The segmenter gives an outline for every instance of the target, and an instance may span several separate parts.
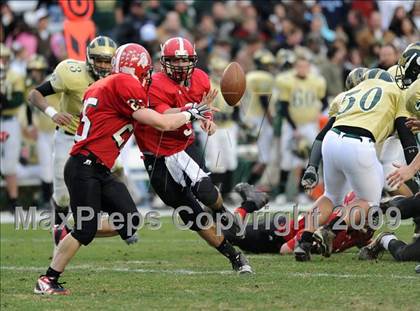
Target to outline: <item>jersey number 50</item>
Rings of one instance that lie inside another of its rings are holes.
[[[339,110],[337,114],[342,114],[346,112],[351,109],[356,102],[358,102],[360,110],[366,112],[372,110],[377,104],[380,100],[382,96],[382,89],[379,87],[375,87],[370,89],[361,96],[360,91],[362,90],[358,89],[346,93],[340,105],[342,107],[346,103],[345,107]]]

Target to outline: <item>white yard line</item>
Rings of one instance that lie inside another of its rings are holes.
[[[212,271],[197,271],[185,269],[143,269],[137,268],[115,267],[116,268],[95,266],[85,264],[87,265],[77,265],[71,266],[66,270],[87,270],[95,272],[118,272],[141,273],[158,273],[165,274],[188,275],[204,275],[217,274],[215,275],[233,274],[232,270]],[[380,278],[397,279],[420,280],[420,276],[411,276],[388,274],[347,274],[325,273],[311,273],[289,272],[287,273],[279,273],[282,275],[292,277],[309,278],[307,277],[317,278],[324,277],[349,279],[358,278]],[[46,267],[22,266],[1,266],[0,270],[19,271],[39,272],[43,271]],[[259,275],[272,274],[271,272],[258,272],[255,274]]]

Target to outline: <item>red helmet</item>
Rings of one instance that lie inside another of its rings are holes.
[[[186,39],[180,37],[176,37],[168,40],[161,46],[161,64],[166,74],[176,82],[180,82],[188,80],[191,76],[193,72],[197,62],[197,54],[193,45]],[[172,61],[178,61],[183,60],[186,64],[177,64]]]
[[[151,57],[146,49],[142,46],[138,44],[133,43],[129,43],[119,47],[116,51],[112,59],[112,73],[126,73],[130,74],[140,81],[143,86],[149,85],[151,81],[152,63]]]

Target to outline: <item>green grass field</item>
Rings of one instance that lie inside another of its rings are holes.
[[[228,261],[208,246],[193,233],[176,229],[166,218],[162,229],[155,231],[146,228],[141,231],[141,240],[139,244],[128,247],[118,237],[97,239],[88,247],[83,247],[62,277],[73,294],[65,297],[33,295],[33,288],[38,275],[44,272],[49,263],[52,250],[51,237],[47,231],[15,231],[12,224],[1,224],[1,310],[15,310],[163,310],[290,310],[420,310],[420,275],[414,272],[415,263],[395,263],[388,253],[378,262],[360,262],[357,258],[357,248],[327,259],[317,256],[309,263],[298,263],[290,256],[268,255],[248,255],[256,274],[249,276],[238,276],[231,271]],[[411,239],[412,226],[402,226],[398,232],[399,236],[407,240]]]

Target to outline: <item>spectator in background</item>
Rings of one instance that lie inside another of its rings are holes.
[[[394,44],[397,46],[400,51],[402,51],[412,42],[420,41],[419,40],[419,33],[415,28],[415,26],[412,20],[407,16],[402,19],[401,24],[401,35],[397,36],[394,40]]]
[[[6,44],[8,47],[13,49],[13,46],[19,46],[19,52],[21,47],[23,48],[22,57],[26,62],[29,58],[36,53],[38,45],[38,41],[36,36],[32,32],[28,26],[23,20],[22,18],[18,18],[16,22],[15,28],[9,34],[6,39]],[[25,74],[26,74],[26,69],[24,70]]]
[[[391,31],[397,36],[398,36],[402,35],[401,26],[402,21],[406,16],[406,12],[403,6],[397,6],[394,12],[394,17],[393,15],[389,28],[390,32]]]
[[[362,60],[361,54],[357,48],[352,48],[348,53],[348,57],[344,64],[343,77],[347,77],[347,76],[350,72],[352,70],[358,67],[364,67]]]
[[[347,51],[341,48],[337,48],[336,46],[332,46],[327,53],[327,59],[324,63],[320,65],[320,72],[326,81],[326,95],[330,98],[334,97],[343,91],[344,87],[343,64],[344,63]]]
[[[114,36],[118,44],[120,45],[132,42],[136,43],[140,43],[140,31],[141,27],[147,23],[147,19],[144,6],[141,1],[137,0],[133,0],[130,4],[129,9],[129,13],[124,17],[123,22],[116,27]]]
[[[349,41],[349,46],[352,47],[356,47],[357,45],[356,38],[356,34],[364,27],[365,23],[365,21],[362,14],[358,11],[354,10],[350,10],[348,13],[347,18],[343,26],[343,28],[348,37]]]
[[[178,13],[181,24],[185,29],[193,29],[195,26],[195,20],[196,14],[195,10],[193,6],[189,6],[186,0],[179,0],[174,3],[174,11]]]
[[[252,57],[255,53],[263,48],[263,44],[261,40],[256,36],[249,36],[245,41],[246,43],[244,47],[237,52],[236,60],[242,67],[243,68],[245,73],[249,72],[250,71],[255,70],[255,65]]]
[[[157,0],[149,0],[147,3],[146,14],[149,20],[155,25],[160,25],[167,13],[166,9],[162,4],[161,6],[161,1]]]
[[[378,63],[371,67],[377,67],[386,70],[397,63],[399,57],[399,53],[395,46],[392,44],[384,44],[380,49],[379,54],[379,58]]]
[[[37,54],[43,55],[45,58],[50,59],[51,55],[50,45],[51,35],[48,28],[49,22],[49,16],[48,11],[44,8],[40,8],[35,12],[37,29],[36,33],[35,33],[38,41],[37,50]]]
[[[225,3],[217,1],[213,3],[212,11],[212,15],[214,19],[215,24],[218,31],[218,35],[222,37],[228,37],[230,36],[230,32],[234,29],[234,23],[230,18]]]
[[[193,41],[192,36],[186,29],[182,27],[178,13],[174,11],[169,11],[164,20],[157,30],[157,37],[159,42],[166,42],[169,38],[174,37],[182,37],[188,40]]]
[[[412,10],[410,14],[411,14],[412,19],[415,25],[417,30],[420,30],[420,1],[416,1],[418,2],[415,2]]]

